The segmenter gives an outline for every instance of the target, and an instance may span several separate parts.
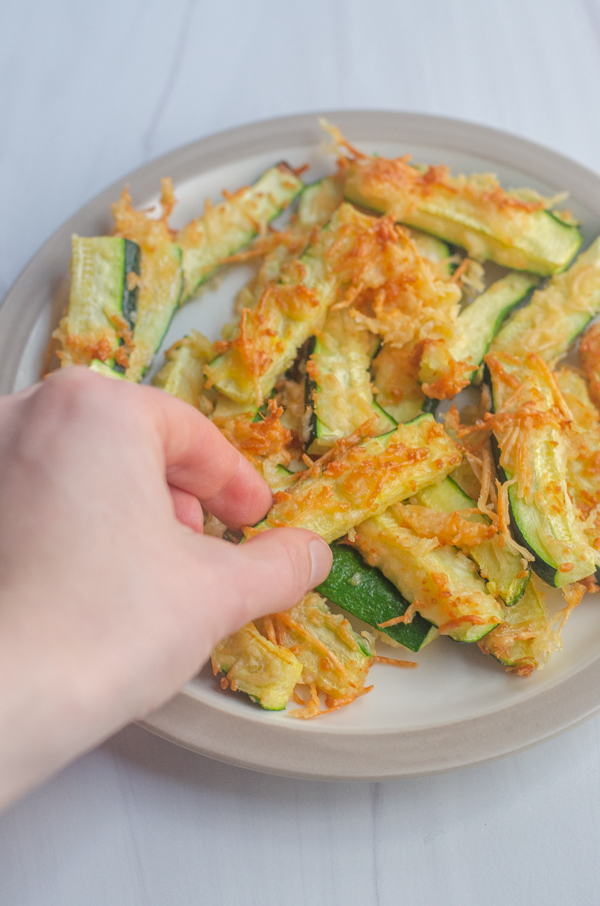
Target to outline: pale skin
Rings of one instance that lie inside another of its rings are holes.
[[[258,522],[271,506],[271,492],[264,481],[199,411],[159,390],[108,379],[74,366],[19,394],[0,398],[0,774],[0,808],[132,720],[142,717],[168,700],[205,664],[215,643],[257,616],[291,607],[326,576],[332,563],[328,545],[317,535],[297,529],[273,529],[238,547],[202,533],[202,506],[232,529]]]

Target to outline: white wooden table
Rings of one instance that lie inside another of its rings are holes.
[[[8,0],[0,6],[0,296],[49,234],[79,206],[120,175],[163,152],[195,138],[251,120],[320,108],[367,107],[416,110],[470,119],[520,133],[600,170],[600,0],[387,0],[305,0],[304,5],[277,0],[198,0],[103,0]],[[450,775],[405,782],[349,785],[286,780],[235,769],[192,755],[133,727],[75,763],[0,818],[0,902],[5,906],[193,906],[200,904],[287,904],[451,906],[504,906],[508,901],[553,906],[597,904],[600,896],[600,717],[541,747],[494,764]]]

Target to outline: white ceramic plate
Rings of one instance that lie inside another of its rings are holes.
[[[513,753],[555,735],[600,711],[600,602],[588,595],[564,631],[564,651],[554,656],[547,668],[524,680],[507,674],[474,645],[459,645],[442,638],[418,655],[419,670],[407,671],[376,665],[369,674],[375,690],[341,711],[313,721],[296,721],[284,713],[263,712],[242,695],[224,694],[207,669],[171,702],[142,723],[146,728],[192,750],[229,762],[269,772],[324,779],[386,779],[455,769]],[[320,149],[324,139],[315,115],[301,115],[246,126],[191,144],[147,165],[109,188],[72,217],[40,250],[11,289],[0,310],[0,393],[23,388],[38,380],[49,336],[65,304],[71,232],[90,236],[110,229],[110,204],[128,183],[136,206],[147,206],[156,200],[160,176],[172,176],[180,202],[173,218],[176,226],[201,213],[205,197],[217,198],[224,187],[231,189],[251,181],[273,163],[284,158],[294,165],[310,162],[312,180],[332,168]],[[529,185],[547,194],[566,189],[570,194],[569,206],[584,226],[584,246],[600,232],[600,178],[577,164],[532,143],[495,130],[443,118],[390,112],[329,112],[325,115],[363,148],[389,155],[412,153],[417,161],[449,164],[454,171],[494,171],[507,187]],[[232,271],[178,313],[164,342],[167,346],[193,326],[216,340],[222,324],[229,319],[234,294],[248,276],[243,268]],[[558,592],[550,592],[550,604],[559,604]]]

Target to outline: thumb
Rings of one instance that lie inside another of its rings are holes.
[[[332,554],[328,544],[319,536],[309,531],[289,528],[281,528],[267,531],[236,547],[229,545],[230,554],[219,563],[218,570],[223,570],[220,580],[221,594],[221,606],[215,614],[219,625],[214,625],[215,643],[252,620],[267,614],[289,609],[301,600],[304,595],[327,577],[332,566]]]
[[[175,518],[181,523],[192,529],[196,533],[203,533],[203,512],[202,507],[198,499],[191,494],[169,484],[169,490],[172,500]]]

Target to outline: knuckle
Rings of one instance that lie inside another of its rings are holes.
[[[61,449],[73,432],[82,429],[86,435],[97,434],[102,425],[106,435],[113,433],[115,410],[111,388],[102,385],[111,383],[107,380],[98,380],[98,376],[79,366],[72,366],[50,377],[40,387],[25,403],[15,440],[19,449],[28,460],[36,460]]]
[[[69,366],[43,383],[37,403],[46,416],[55,418],[58,423],[69,424],[83,420],[93,421],[97,425],[104,424],[109,431],[111,426],[119,425],[119,433],[125,432],[129,429],[133,431],[143,415],[143,400],[137,398],[136,393],[139,388],[124,381],[115,381],[94,373],[81,366]]]
[[[41,387],[38,402],[44,408],[51,407],[56,410],[57,414],[72,415],[84,408],[88,410],[93,401],[105,398],[106,390],[96,376],[83,367],[77,366],[72,366],[63,370],[46,381]]]

